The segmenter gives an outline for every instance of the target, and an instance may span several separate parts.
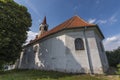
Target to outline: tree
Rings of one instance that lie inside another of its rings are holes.
[[[116,74],[120,75],[120,62],[117,66],[117,70]]]
[[[117,66],[120,62],[120,47],[118,47],[118,48],[112,51],[106,51],[106,53],[108,60],[110,66],[117,67]]]
[[[31,21],[32,23],[31,17],[27,10],[27,8],[23,6],[18,4],[12,0],[0,0],[0,65],[2,65],[8,63],[14,63],[19,56],[22,49],[23,42],[24,44],[27,37],[27,30],[28,32],[30,25],[31,27]]]

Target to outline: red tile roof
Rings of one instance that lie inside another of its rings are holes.
[[[36,38],[36,39],[31,41],[30,43],[32,43],[45,37],[57,32],[64,29],[76,28],[85,27],[85,26],[90,27],[97,26],[95,24],[91,24],[85,21],[78,16],[73,16],[73,17],[67,20],[54,28],[48,31],[43,34],[38,38]],[[46,21],[46,16],[44,19],[45,21],[42,22],[45,22]]]

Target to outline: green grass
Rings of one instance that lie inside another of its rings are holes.
[[[107,80],[105,79],[104,79],[101,77],[92,76],[83,74],[82,75],[78,74],[80,75],[76,74],[77,75],[73,74],[75,75],[71,74],[63,73],[50,71],[46,71],[34,70],[11,70],[13,71],[0,72],[0,80]]]

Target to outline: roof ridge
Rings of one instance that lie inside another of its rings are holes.
[[[89,24],[96,25],[91,23],[90,23],[86,21],[82,18],[80,16],[76,15],[76,17],[78,17],[80,19],[84,22],[88,24]]]
[[[73,17],[67,20],[69,21],[66,25],[65,24],[66,28],[71,24],[74,19]]]
[[[62,23],[64,27],[65,26],[69,23],[65,23],[72,19],[73,18],[69,18],[71,19],[68,19],[64,21],[60,24],[56,26],[52,29],[50,29],[52,30],[62,25]],[[66,24],[63,24],[64,23]],[[49,31],[50,31],[50,30],[49,30]]]
[[[72,24],[72,23],[75,19],[74,20],[74,16],[73,16],[70,21],[70,25],[69,23],[67,27]]]

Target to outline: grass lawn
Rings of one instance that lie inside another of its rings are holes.
[[[80,75],[79,73],[79,75],[62,73],[58,72],[48,71],[32,70],[11,70],[13,71],[0,72],[0,80],[109,80],[109,79],[103,77],[99,76],[95,76],[85,75]],[[113,80],[111,78],[110,80]]]

